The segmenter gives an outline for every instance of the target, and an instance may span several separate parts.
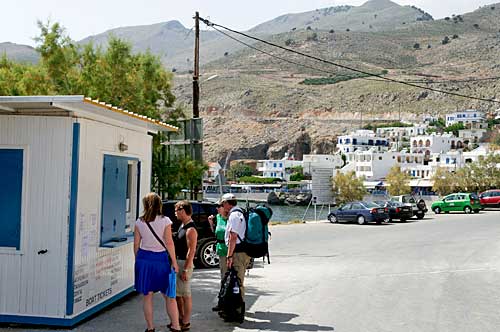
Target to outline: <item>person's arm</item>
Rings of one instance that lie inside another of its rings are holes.
[[[172,263],[172,267],[174,268],[175,272],[178,272],[179,270],[178,264],[176,259],[175,248],[172,235],[171,224],[170,224],[165,227],[164,235],[163,233],[163,235],[165,244]]]
[[[141,236],[139,231],[136,225],[134,228],[134,247],[133,245],[134,251],[134,256],[136,257],[139,249],[141,240]]]
[[[183,281],[187,281],[188,277],[186,272],[191,268],[194,266],[194,258],[196,250],[197,238],[197,233],[195,229],[193,228],[189,228],[186,233],[186,237],[188,250],[187,252],[186,259],[184,267],[180,267],[182,268],[181,278]]]
[[[229,238],[229,242],[227,256],[227,267],[230,268],[232,267],[233,263],[233,256],[236,245],[236,241],[238,236],[238,234],[232,231],[230,231]]]
[[[210,228],[212,231],[213,232],[215,231],[214,226],[214,221],[215,217],[214,215],[210,215],[208,218],[208,223],[209,221]]]

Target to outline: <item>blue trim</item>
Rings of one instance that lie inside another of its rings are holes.
[[[36,325],[56,326],[67,327],[71,327],[75,325],[106,307],[115,302],[126,296],[134,291],[134,287],[132,286],[117,294],[111,298],[103,302],[73,318],[51,318],[35,316],[2,315],[0,313],[0,323],[14,323]]]
[[[79,162],[80,125],[79,123],[73,123],[73,130],[72,153],[70,195],[69,229],[68,232],[68,255],[67,270],[66,315],[73,315],[74,295],[74,284],[73,280],[74,274],[74,256],[75,236],[77,216],[76,215],[77,210],[78,188]]]
[[[141,180],[140,182],[141,176],[141,161],[138,160],[137,163],[137,192],[136,197],[137,195],[136,210],[136,218],[134,219],[138,219],[139,217],[140,206],[141,192],[140,187],[141,189]]]

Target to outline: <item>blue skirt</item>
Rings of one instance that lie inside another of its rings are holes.
[[[172,271],[170,265],[167,251],[159,252],[155,252],[139,249],[135,261],[135,288],[137,292],[147,295],[150,292],[160,292],[168,296],[175,293],[175,284],[170,282],[170,275]]]

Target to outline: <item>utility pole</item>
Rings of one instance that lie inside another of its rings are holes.
[[[193,119],[199,118],[199,12],[196,12],[194,17],[195,21],[195,37],[194,60],[193,83]]]
[[[190,148],[191,159],[197,159],[195,155],[195,144],[199,142],[197,127],[197,123],[199,120],[199,57],[199,12],[195,12],[195,34],[194,57],[193,80],[193,118],[190,122],[191,131]],[[191,186],[190,195],[190,199],[195,199],[195,192],[196,194],[196,200],[198,195],[199,187],[195,186],[196,187]],[[203,185],[203,180],[201,179],[202,187]]]

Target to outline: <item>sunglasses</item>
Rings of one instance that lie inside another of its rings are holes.
[[[183,208],[175,208],[175,212],[183,210]]]

